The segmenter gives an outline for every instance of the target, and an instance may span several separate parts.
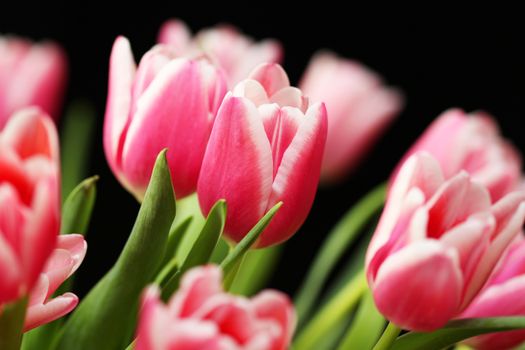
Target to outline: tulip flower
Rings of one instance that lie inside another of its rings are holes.
[[[222,272],[216,265],[193,268],[183,276],[180,289],[172,297],[167,306],[159,300],[159,293],[157,287],[151,287],[146,291],[139,321],[136,350],[195,350],[199,349],[234,350],[248,349],[269,350],[287,350],[295,327],[295,314],[291,302],[287,296],[277,291],[267,290],[250,299],[225,293],[222,289]]]
[[[73,310],[78,303],[78,297],[72,293],[64,293],[63,295],[50,299],[60,285],[76,271],[80,265],[86,253],[87,245],[82,235],[73,234],[59,236],[56,248],[47,262],[45,267],[37,283],[31,292],[27,312],[24,329],[26,331],[47,323],[51,322],[67,314]]]
[[[254,70],[249,79],[238,84],[233,91],[226,96],[218,112],[206,151],[198,183],[198,198],[202,210],[206,215],[217,200],[225,199],[228,206],[225,233],[233,241],[239,242],[265,213],[281,200],[283,204],[256,244],[260,248],[283,242],[295,233],[304,221],[311,207],[319,181],[320,169],[327,128],[326,111],[322,102],[308,107],[308,102],[299,89],[289,86],[288,76],[278,64],[263,64]]]
[[[506,140],[501,137],[496,122],[487,113],[479,112],[468,115],[460,109],[450,109],[437,118],[427,129],[424,133],[408,152],[405,158],[418,151],[426,151],[432,154],[439,162],[446,178],[450,178],[461,170],[465,170],[472,176],[473,180],[480,182],[489,190],[492,200],[496,201],[509,192],[517,189],[521,180],[521,158],[519,152]]]
[[[58,117],[65,86],[67,71],[67,63],[65,55],[59,46],[50,42],[36,44],[21,38],[0,36],[0,129],[4,126],[8,119],[15,111],[25,107],[37,106],[50,115]]]
[[[156,157],[161,150],[168,148],[168,162],[172,175],[173,185],[178,198],[189,195],[195,191],[202,160],[211,130],[216,112],[226,92],[226,84],[221,71],[204,59],[177,58],[174,51],[166,46],[158,45],[145,54],[137,69],[132,54],[128,40],[122,36],[115,40],[110,61],[109,87],[104,128],[104,147],[107,160],[113,172],[125,188],[141,200],[149,181]]]
[[[244,35],[234,27],[229,25],[222,25],[202,30],[196,34],[194,38],[191,37],[191,33],[187,26],[181,21],[173,19],[164,23],[160,30],[158,40],[159,43],[171,45],[181,54],[190,55],[203,53],[226,72],[230,86],[233,86],[242,80],[247,78],[249,74],[254,68],[263,63],[279,63],[282,59],[282,49],[280,43],[272,39],[267,39],[260,42],[256,42],[251,38]]]
[[[446,181],[437,161],[427,153],[415,153],[403,164],[390,190],[385,207],[367,253],[366,264],[367,276],[378,310],[388,319],[398,326],[408,330],[427,331],[439,328],[451,319],[459,316],[468,306],[484,285],[504,251],[520,231],[525,217],[525,192],[511,192],[493,204],[487,189],[465,172],[460,172]]]
[[[331,182],[339,180],[348,172],[352,170],[398,114],[403,104],[403,98],[398,90],[385,86],[378,75],[359,63],[351,60],[340,58],[332,53],[317,53],[310,62],[299,86],[304,93],[313,101],[322,101],[326,104],[328,115],[328,132],[321,173],[321,177],[324,182]]]
[[[58,137],[52,120],[37,108],[29,108],[18,112],[9,119],[4,129],[0,133],[0,274],[1,278],[0,289],[0,305],[13,301],[29,292],[35,284],[48,258],[54,250],[59,229],[60,217],[59,168]]]
[[[522,238],[511,246],[506,255],[503,257],[496,270],[487,283],[483,290],[470,305],[459,317],[463,318],[491,317],[514,316],[521,316],[525,315],[525,301],[523,297],[525,290],[525,240]],[[525,330],[503,332],[484,335],[469,339],[466,343],[480,350],[497,350],[512,349],[517,345],[525,341]]]

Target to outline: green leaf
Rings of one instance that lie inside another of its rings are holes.
[[[172,224],[168,237],[168,241],[166,247],[166,252],[162,263],[161,264],[161,269],[166,265],[172,261],[176,256],[177,251],[188,230],[193,220],[191,216],[180,222],[176,222],[176,219]]]
[[[96,184],[99,178],[98,176],[93,176],[83,181],[73,189],[63,204],[62,213],[61,234],[79,233],[85,235],[90,221],[96,198]]]
[[[206,220],[201,211],[197,195],[196,193],[177,201],[177,216],[174,224],[180,223],[189,217],[193,218],[191,223],[178,247],[177,254],[177,260],[180,266],[184,262],[190,251],[194,245],[196,240],[202,229]]]
[[[158,269],[163,257],[169,231],[175,215],[175,200],[166,158],[166,151],[162,151],[157,158],[150,182],[136,221],[128,241],[115,265],[89,293],[80,304],[64,326],[63,333],[59,339],[57,349],[64,350],[87,350],[91,349],[104,350],[122,349],[131,342],[130,325],[134,324],[140,296],[145,286],[153,280],[155,273]]]
[[[312,265],[295,299],[296,310],[298,315],[299,325],[303,324],[307,318],[312,308],[318,299],[322,289],[332,270],[342,256],[373,216],[381,207],[384,201],[387,186],[383,184],[378,186],[370,192],[348,211],[328,235],[316,256]]]
[[[64,196],[70,193],[73,189],[82,179],[86,177],[87,173],[90,150],[92,143],[96,120],[93,106],[87,102],[83,101],[75,101],[68,109],[65,115],[61,138],[62,182],[62,192]]]
[[[28,302],[28,297],[23,297],[17,301],[4,305],[2,310],[0,313],[0,350],[19,350],[23,332],[24,323]]]
[[[220,264],[226,257],[229,253],[231,248],[229,243],[228,243],[224,237],[221,237],[210,259],[210,262],[216,264]]]
[[[176,291],[179,285],[180,277],[188,270],[196,266],[208,263],[215,248],[223,232],[226,218],[226,202],[223,200],[219,200],[210,211],[205,223],[190,252],[178,271],[171,277],[162,290],[162,296],[164,300],[168,300],[175,290]]]
[[[266,213],[263,217],[231,251],[221,264],[225,281],[233,282],[236,273],[245,254],[256,241],[260,235],[269,224],[278,210],[282,206],[282,202],[279,202]]]
[[[416,332],[410,332],[401,336],[393,343],[392,350],[414,350],[418,349],[433,350],[443,349],[463,340],[479,335],[489,333],[521,329],[525,329],[525,317],[498,317],[494,318],[483,318],[455,320],[450,322],[443,328],[433,332],[422,333]]]
[[[362,299],[356,314],[355,318],[350,326],[338,348],[338,350],[354,349],[367,350],[372,349],[374,345],[379,338],[385,326],[385,320],[376,308],[373,299],[372,293],[369,290]]]

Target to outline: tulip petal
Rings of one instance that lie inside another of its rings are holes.
[[[225,199],[227,204],[226,232],[231,239],[238,241],[257,223],[266,210],[272,184],[272,161],[270,144],[267,138],[263,124],[253,103],[242,97],[228,96],[224,101],[218,113],[204,158],[198,184],[199,202],[202,210],[206,215],[218,199]]]
[[[73,310],[78,303],[78,297],[71,293],[66,293],[57,297],[44,304],[33,305],[28,308],[27,315],[24,326],[24,331],[30,330],[39,326],[53,321],[67,314]]]
[[[13,300],[19,296],[20,291],[19,286],[22,281],[21,278],[21,273],[17,259],[11,249],[9,244],[4,240],[2,231],[0,228],[0,276],[2,276],[2,283],[0,283],[0,305]]]
[[[72,269],[72,272],[76,271],[79,267],[83,260],[86,254],[87,250],[87,244],[83,236],[79,234],[69,234],[65,235],[59,235],[56,248],[66,250],[70,255],[74,262]]]
[[[160,301],[160,290],[155,286],[150,286],[144,291],[140,315],[141,315],[138,327],[138,335],[135,347],[136,350],[166,349],[166,336],[168,334],[168,328],[170,319],[166,308]]]
[[[282,201],[283,205],[277,213],[265,231],[261,235],[256,247],[263,247],[283,242],[296,232],[305,220],[313,202],[319,179],[320,169],[326,136],[327,128],[326,110],[324,104],[314,104],[308,111],[301,123],[292,141],[284,153],[273,183],[271,193],[266,210],[274,206],[277,202]]]
[[[435,241],[421,241],[410,245],[387,258],[378,271],[373,290],[374,299],[379,310],[389,320],[404,329],[420,331],[428,331],[436,329],[442,326],[458,312],[463,285],[463,281],[457,256]]]
[[[298,108],[301,112],[305,113],[308,108],[308,100],[299,89],[295,87],[288,86],[283,88],[271,95],[270,101],[279,105],[283,107],[293,107]]]
[[[191,33],[189,29],[185,23],[179,20],[175,19],[170,19],[163,24],[160,29],[157,41],[162,44],[166,44],[172,46],[181,55],[185,53],[189,46],[191,37]]]
[[[250,100],[258,107],[262,105],[264,106],[269,103],[268,96],[264,88],[259,82],[255,80],[248,79],[243,81],[236,85],[233,91],[233,95],[239,97],[244,97]]]
[[[250,74],[248,78],[251,79],[256,80],[263,86],[266,91],[267,95],[271,97],[274,94],[278,91],[282,89],[291,86],[287,75],[283,68],[279,64],[273,63],[265,63],[256,67]]]

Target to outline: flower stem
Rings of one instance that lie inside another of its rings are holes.
[[[24,297],[15,302],[4,306],[3,310],[0,311],[0,349],[5,350],[16,350],[20,349],[26,312],[28,301],[28,297]]]
[[[374,350],[386,350],[390,349],[396,339],[401,331],[401,329],[391,322],[390,322],[383,333],[381,337],[376,344],[373,349]]]

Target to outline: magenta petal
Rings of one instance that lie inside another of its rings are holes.
[[[295,233],[305,220],[314,199],[320,174],[320,167],[326,138],[327,128],[326,110],[324,104],[316,104],[310,108],[300,124],[295,136],[284,153],[272,186],[272,192],[266,210],[268,210],[281,200],[284,204],[277,213],[268,227],[262,234],[257,244],[259,248],[283,242]]]
[[[253,103],[242,97],[229,96],[225,98],[216,118],[204,158],[198,184],[199,203],[203,212],[207,214],[213,205],[220,199],[225,199],[227,206],[226,235],[235,241],[239,241],[257,222],[265,212],[272,185],[272,153],[262,121]]]
[[[388,319],[403,329],[419,331],[430,331],[441,327],[457,313],[463,287],[463,281],[457,257],[449,252],[440,244],[434,241],[423,241],[410,245],[387,258],[381,266],[378,272],[373,289],[374,298],[379,311]]]
[[[39,326],[53,321],[69,313],[75,308],[79,301],[77,296],[71,293],[66,293],[53,299],[46,303],[42,304],[31,305],[28,309],[23,331],[28,331]]]
[[[0,305],[6,302],[13,300],[19,296],[19,286],[21,282],[21,273],[19,264],[9,245],[4,240],[2,231],[0,229],[0,276],[2,276],[2,281],[0,284]]]

